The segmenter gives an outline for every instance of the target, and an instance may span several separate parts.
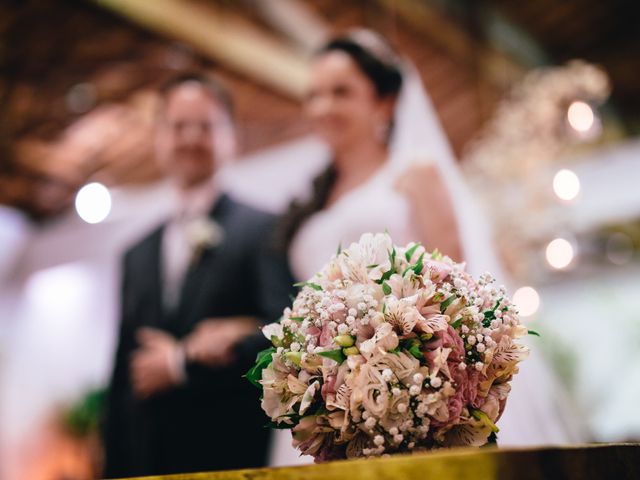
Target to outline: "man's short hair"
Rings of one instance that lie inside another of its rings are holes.
[[[186,83],[196,82],[220,105],[224,108],[232,122],[234,118],[234,107],[232,99],[228,91],[221,82],[206,74],[197,72],[186,72],[172,77],[163,83],[158,90],[162,105],[164,103],[171,92],[178,87]]]

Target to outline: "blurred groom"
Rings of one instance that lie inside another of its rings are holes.
[[[168,221],[129,250],[124,257],[121,321],[115,364],[110,385],[104,431],[106,477],[139,476],[225,469],[259,467],[265,464],[269,431],[263,426],[267,419],[260,410],[257,390],[242,377],[263,345],[255,334],[260,322],[277,320],[288,301],[290,282],[285,269],[271,263],[263,247],[271,235],[272,217],[234,201],[221,191],[216,182],[217,145],[228,143],[232,119],[229,97],[221,87],[210,79],[199,75],[184,75],[169,82],[162,90],[156,130],[156,152],[158,160],[173,184],[178,199],[176,211]]]

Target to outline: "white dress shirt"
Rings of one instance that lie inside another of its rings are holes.
[[[203,182],[187,190],[177,190],[176,207],[175,212],[165,227],[162,242],[162,256],[163,300],[165,308],[170,310],[178,306],[183,282],[193,258],[194,250],[187,233],[189,224],[198,219],[207,218],[214,204],[219,197],[219,189],[214,176],[211,179]]]

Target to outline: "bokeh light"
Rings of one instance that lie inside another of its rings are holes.
[[[613,233],[608,239],[605,248],[605,253],[608,260],[615,265],[624,265],[628,263],[632,260],[634,253],[634,244],[632,238],[627,234],[620,232]]]
[[[532,287],[528,286],[524,286],[515,291],[513,298],[513,302],[516,306],[520,315],[524,317],[528,317],[536,313],[540,306],[540,297],[537,291]]]
[[[588,103],[581,101],[575,101],[570,104],[567,113],[567,119],[571,127],[578,132],[583,133],[588,131],[593,127],[595,120],[595,115],[593,109]]]
[[[106,219],[111,210],[111,196],[109,190],[102,184],[95,182],[83,186],[76,195],[75,204],[76,210],[79,216],[86,222],[92,224],[99,223]]]
[[[555,174],[553,181],[553,188],[556,195],[562,200],[569,201],[575,199],[578,195],[580,191],[580,181],[577,175],[573,171],[566,169],[562,169]]]
[[[551,267],[555,269],[563,269],[569,266],[573,260],[575,255],[573,246],[569,241],[563,238],[557,238],[548,243],[546,250],[546,260]]]

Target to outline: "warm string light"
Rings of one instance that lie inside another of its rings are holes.
[[[553,189],[558,198],[567,201],[574,200],[578,195],[580,191],[580,181],[577,175],[573,171],[566,169],[562,169],[555,174],[553,181]]]
[[[595,114],[591,106],[587,103],[583,101],[574,101],[569,105],[567,112],[567,119],[570,126],[576,131],[580,133],[588,132],[595,124]]]
[[[575,254],[573,246],[569,241],[563,238],[557,238],[548,243],[546,250],[546,259],[548,263],[552,268],[560,270],[567,268],[572,263]]]

